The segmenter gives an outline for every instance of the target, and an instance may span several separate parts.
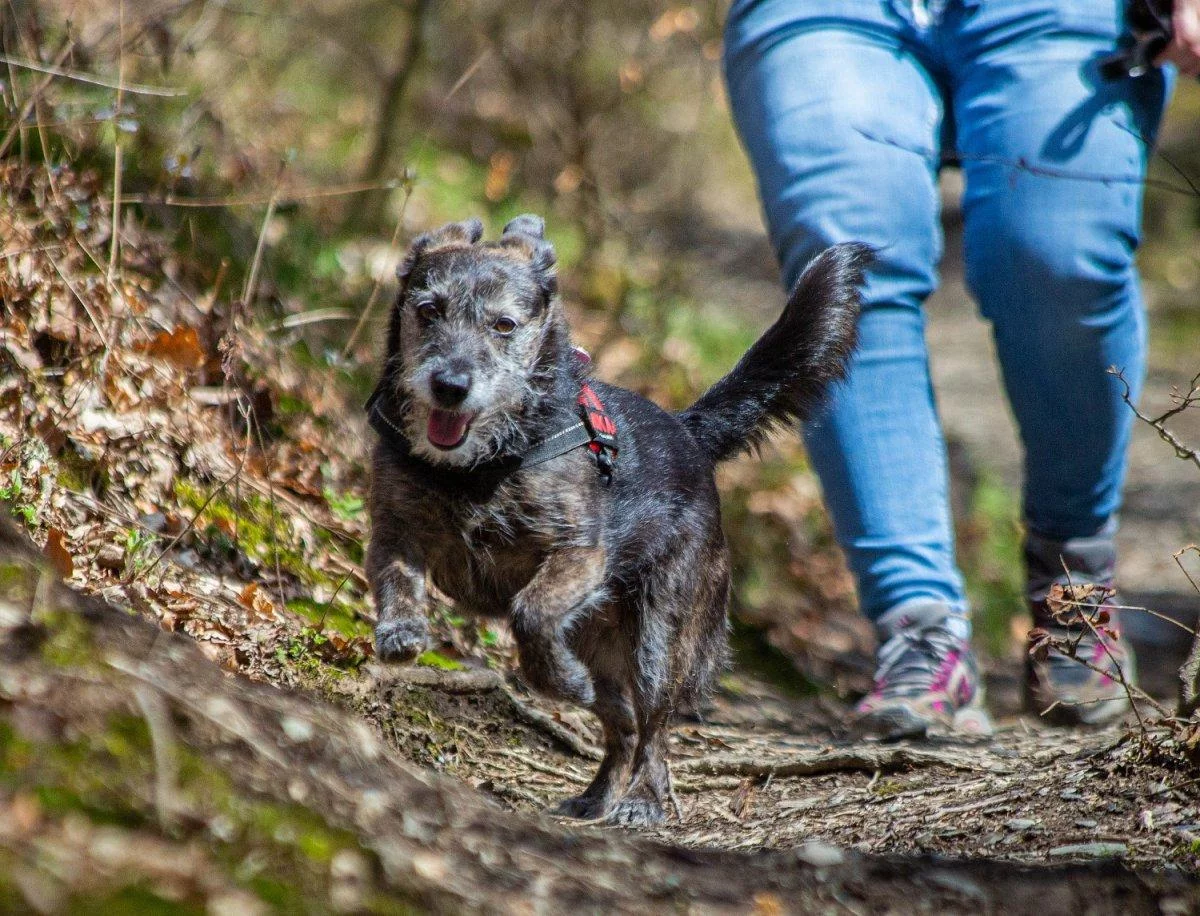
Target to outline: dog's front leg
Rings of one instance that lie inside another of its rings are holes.
[[[375,518],[372,527],[372,538],[367,550],[366,569],[374,598],[377,616],[375,631],[376,657],[385,662],[402,662],[414,659],[427,648],[429,632],[426,610],[426,584],[425,565],[419,549],[410,537],[399,532],[387,520]]]
[[[511,624],[518,646],[522,672],[531,686],[548,695],[589,707],[595,699],[595,689],[589,671],[567,644],[567,636],[573,623],[582,614],[595,607],[603,597],[606,557],[604,549],[598,546],[561,549],[547,557],[533,578],[514,598],[511,609]]]

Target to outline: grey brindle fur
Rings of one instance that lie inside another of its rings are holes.
[[[716,463],[757,445],[773,425],[789,425],[811,414],[830,383],[842,377],[854,343],[862,272],[872,253],[864,245],[836,245],[810,263],[781,316],[732,371],[690,408],[674,416],[628,390],[590,381],[619,428],[620,453],[613,482],[606,486],[589,451],[581,447],[537,466],[513,469],[510,459],[577,419],[576,399],[586,368],[573,352],[554,274],[555,259],[538,217],[524,216],[511,221],[498,241],[483,243],[477,219],[450,225],[416,240],[399,271],[401,290],[390,321],[386,359],[378,390],[387,415],[408,441],[408,452],[384,437],[374,450],[368,571],[378,612],[377,655],[384,661],[412,660],[427,646],[427,576],[465,612],[507,619],[517,642],[523,677],[535,690],[591,708],[603,726],[606,756],[585,792],[558,805],[558,813],[634,826],[661,821],[671,792],[666,752],[669,720],[677,704],[697,705],[727,659],[728,558],[713,475]],[[464,430],[458,445],[434,444]]]

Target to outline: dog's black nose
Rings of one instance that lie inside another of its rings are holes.
[[[450,408],[458,406],[466,397],[469,392],[472,380],[470,374],[464,371],[442,370],[433,374],[431,378],[431,389],[435,400],[440,406]]]

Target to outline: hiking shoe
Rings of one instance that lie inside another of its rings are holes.
[[[1120,680],[1131,686],[1136,682],[1136,660],[1126,641],[1121,638],[1113,584],[1116,556],[1114,543],[1115,519],[1094,536],[1054,540],[1029,531],[1024,547],[1028,579],[1028,597],[1034,625],[1029,637],[1024,696],[1026,709],[1054,723],[1065,725],[1101,725],[1121,719],[1130,709],[1129,695]]]
[[[1090,584],[1070,586],[1054,585],[1046,599],[1033,603],[1035,629],[1030,631],[1025,681],[1025,708],[1048,721],[1061,725],[1101,725],[1118,721],[1130,711],[1131,705],[1126,686],[1136,684],[1136,660],[1132,649],[1121,636],[1117,617],[1115,592],[1110,586]]]
[[[951,621],[956,615],[943,604],[932,603],[897,607],[878,621],[883,641],[877,654],[878,666],[873,689],[856,707],[850,722],[855,729],[887,739],[922,736],[931,733],[991,734],[991,724],[983,705],[983,690],[976,661],[968,642],[953,631]]]

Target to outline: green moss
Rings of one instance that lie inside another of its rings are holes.
[[[280,911],[292,913],[321,912],[328,910],[330,863],[341,850],[352,850],[375,864],[354,833],[330,825],[312,809],[245,794],[216,762],[176,743],[177,791],[188,816],[173,827],[169,838],[200,848],[237,884]],[[74,739],[45,742],[20,736],[0,717],[0,784],[7,793],[25,793],[37,800],[45,818],[83,817],[92,823],[134,831],[160,832],[151,791],[156,778],[149,730],[143,718],[116,712],[101,727]],[[85,900],[71,900],[70,912],[101,914],[131,912],[199,912],[203,909],[196,900],[166,901],[133,869],[114,878],[114,886],[100,887]],[[379,893],[380,909],[404,912],[410,902],[395,894]],[[0,848],[0,902],[4,902],[8,867]]]
[[[42,573],[27,563],[8,561],[0,563],[0,599],[20,607],[28,607],[33,599],[38,577]]]
[[[362,561],[362,545],[335,538],[322,529],[316,529],[308,540],[298,535],[292,527],[286,514],[272,505],[270,500],[255,493],[243,493],[236,497],[227,490],[210,498],[210,492],[190,480],[178,479],[173,487],[180,502],[194,513],[204,507],[195,526],[198,534],[212,550],[228,554],[231,560],[238,551],[265,566],[275,566],[312,590],[322,589],[332,593],[341,586],[339,594],[343,601],[339,612],[352,619],[356,587],[315,567],[308,559],[318,550],[339,553],[351,563]]]
[[[318,602],[308,598],[296,598],[288,601],[286,605],[288,610],[320,629],[332,630],[348,638],[359,637],[370,637],[372,633],[370,625],[360,617],[355,606],[339,600],[331,604]]]
[[[433,650],[427,650],[417,657],[416,664],[427,667],[450,671],[464,670],[465,666],[459,662],[449,658]]]
[[[90,895],[73,897],[68,910],[74,916],[122,916],[133,913],[145,916],[182,916],[205,913],[208,908],[197,902],[166,897],[159,894],[151,887],[143,882],[119,888],[110,894],[95,897]]]
[[[99,666],[89,625],[78,612],[72,609],[52,609],[34,607],[34,622],[44,626],[48,634],[40,649],[43,660],[55,667],[74,667],[84,669],[93,669]]]

